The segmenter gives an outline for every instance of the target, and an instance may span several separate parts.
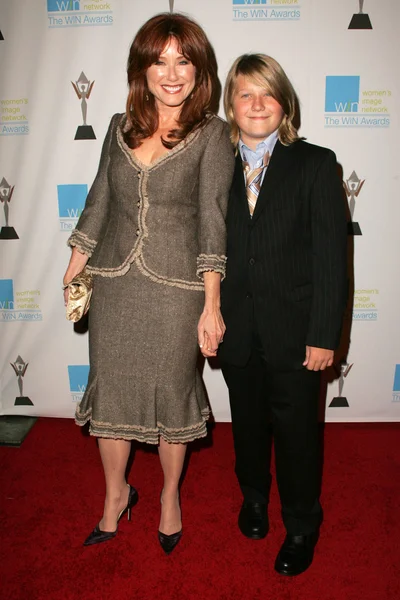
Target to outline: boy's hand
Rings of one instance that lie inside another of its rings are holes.
[[[305,360],[302,364],[309,370],[315,371],[324,370],[333,364],[334,352],[333,350],[316,347],[306,346],[306,352]]]

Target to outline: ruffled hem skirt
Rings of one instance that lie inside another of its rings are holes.
[[[88,384],[84,395],[76,410],[75,421],[81,426],[89,422],[89,430],[92,436],[114,439],[135,440],[158,445],[160,437],[170,443],[185,443],[207,435],[206,423],[210,413],[203,382],[197,367],[198,356],[197,325],[204,303],[204,291],[188,290],[153,282],[142,274],[133,263],[130,270],[124,276],[113,278],[94,276],[94,286],[89,316],[89,340],[90,370]]]

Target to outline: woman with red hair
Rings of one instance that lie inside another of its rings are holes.
[[[131,439],[157,445],[164,477],[158,538],[164,551],[169,554],[181,538],[182,528],[178,488],[188,442],[206,435],[206,422],[209,412],[204,386],[196,366],[199,346],[204,357],[214,357],[225,330],[220,311],[220,281],[225,275],[225,216],[234,160],[227,124],[214,114],[220,89],[214,52],[203,30],[193,20],[178,14],[160,14],[146,22],[137,33],[130,50],[128,64],[129,91],[125,113],[113,115],[104,143],[98,172],[75,230],[69,239],[72,255],[64,280],[65,285],[85,267],[95,277],[89,320],[90,373],[87,389],[76,411],[76,422],[80,425],[90,422],[90,434],[97,436],[105,475],[106,493],[103,518],[85,541],[87,545],[109,540],[116,535],[118,521],[137,501],[137,491],[126,482],[125,476]]]

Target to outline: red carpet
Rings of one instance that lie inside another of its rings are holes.
[[[298,578],[285,578],[275,573],[273,563],[284,536],[279,514],[277,491],[273,486],[270,510],[271,532],[265,540],[253,541],[245,539],[237,529],[236,520],[241,501],[233,471],[233,454],[230,424],[216,424],[209,445],[192,452],[182,492],[184,534],[179,546],[170,557],[163,556],[156,537],[159,515],[159,497],[162,481],[157,454],[138,447],[129,480],[139,489],[140,503],[134,508],[132,523],[122,520],[118,536],[109,543],[88,548],[82,546],[83,540],[101,516],[103,500],[103,478],[95,440],[84,436],[71,420],[39,419],[21,448],[0,448],[2,528],[0,558],[0,596],[2,600],[274,600],[397,600],[400,596],[400,532],[399,521],[400,481],[399,424],[353,425],[328,424],[325,429],[325,471],[322,497],[325,519],[313,566]]]

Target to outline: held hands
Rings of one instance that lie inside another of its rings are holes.
[[[204,357],[215,357],[218,349],[219,344],[223,341],[223,337],[226,329],[219,307],[211,310],[204,308],[203,312],[200,317],[198,325],[198,342],[201,352]]]
[[[313,371],[325,370],[325,369],[333,364],[334,352],[333,350],[326,349],[315,347],[310,346],[306,346],[306,353],[305,360],[303,364],[308,370]]]

